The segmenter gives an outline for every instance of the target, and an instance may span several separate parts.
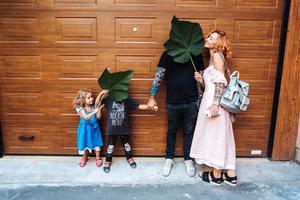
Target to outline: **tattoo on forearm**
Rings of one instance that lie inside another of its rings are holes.
[[[162,81],[165,74],[166,69],[161,67],[157,67],[157,69],[155,77],[152,84],[151,91],[150,90],[151,95],[155,96],[158,92],[159,87]]]
[[[213,104],[218,105],[220,104],[220,102],[222,94],[224,88],[224,84],[222,83],[215,83],[215,91],[214,95]]]

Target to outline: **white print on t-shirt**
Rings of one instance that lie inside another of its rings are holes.
[[[125,116],[125,111],[124,113],[125,109],[124,102],[120,103],[113,102],[112,107],[112,109],[110,114],[111,122],[112,126],[122,126]]]

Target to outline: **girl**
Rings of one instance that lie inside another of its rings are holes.
[[[142,110],[151,110],[150,106],[143,104],[139,104],[133,99],[129,95],[127,99],[120,102],[116,102],[109,96],[107,90],[102,90],[105,94],[103,102],[107,111],[107,118],[106,133],[108,136],[108,142],[107,153],[105,163],[103,168],[106,173],[110,172],[110,168],[112,161],[113,153],[116,142],[119,137],[123,145],[127,161],[131,168],[136,168],[136,163],[133,158],[131,151],[131,147],[129,139],[130,139],[129,118],[129,114],[131,110],[137,109]],[[158,107],[154,106],[154,111],[157,111]]]
[[[210,59],[209,66],[204,71],[203,76],[197,72],[195,72],[195,78],[199,83],[205,87],[202,101],[199,109],[198,116],[191,148],[190,156],[193,157],[198,164],[204,164],[212,168],[212,171],[205,171],[199,174],[203,181],[210,182],[219,186],[223,181],[233,186],[237,184],[237,178],[235,173],[236,165],[236,154],[235,143],[230,113],[219,106],[221,96],[223,89],[227,86],[227,81],[226,77],[230,74],[228,67],[226,63],[230,61],[231,57],[231,51],[229,45],[229,40],[225,32],[216,30],[209,34],[205,41],[205,47],[209,49],[210,55]]]
[[[77,93],[73,103],[74,107],[79,115],[80,115],[80,119],[77,131],[77,139],[79,154],[84,156],[80,159],[79,166],[83,168],[88,160],[88,153],[95,149],[96,159],[96,166],[101,168],[103,162],[100,156],[100,149],[103,144],[101,133],[97,118],[100,119],[101,117],[101,107],[96,107],[96,106],[100,100],[102,93],[99,94],[95,103],[92,94],[92,90],[88,89],[80,89]]]

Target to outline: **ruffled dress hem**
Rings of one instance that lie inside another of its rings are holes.
[[[82,155],[83,155],[86,150],[88,150],[90,154],[92,151],[92,150],[99,151],[102,149],[100,148],[102,147],[98,146],[93,148],[92,149],[87,147],[86,148],[82,150],[78,150],[79,154]]]
[[[200,159],[194,158],[196,159],[194,159],[197,164],[202,165],[202,164],[206,165],[210,167],[212,167],[218,170],[224,170],[222,169],[230,170],[234,170],[236,169],[235,165],[230,165],[228,164],[224,166],[221,166],[216,164],[211,161]]]

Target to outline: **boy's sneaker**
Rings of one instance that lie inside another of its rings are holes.
[[[103,168],[104,172],[109,173],[110,171],[111,162],[107,162],[107,160],[104,164]]]
[[[163,167],[162,172],[163,176],[167,177],[167,175],[168,177],[171,171],[171,169],[174,163],[172,159],[166,159],[166,160]]]
[[[133,158],[128,158],[130,159],[127,159],[128,164],[129,162],[130,167],[134,169],[135,167],[136,169],[137,165]]]
[[[194,164],[195,163],[191,160],[186,160],[184,161],[186,169],[188,176],[192,177],[194,176],[196,172]]]

